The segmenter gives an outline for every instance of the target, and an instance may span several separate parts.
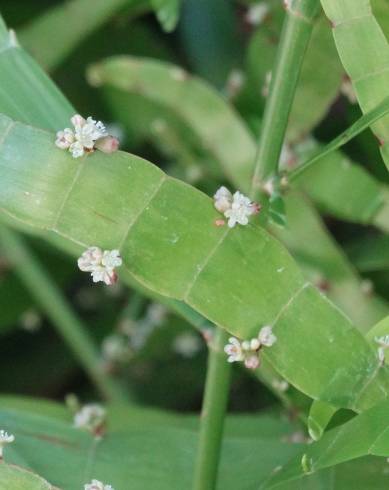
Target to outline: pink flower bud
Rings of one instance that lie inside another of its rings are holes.
[[[119,140],[116,138],[112,136],[105,136],[105,137],[98,139],[95,143],[95,148],[96,148],[105,153],[112,153],[118,150],[119,146]]]

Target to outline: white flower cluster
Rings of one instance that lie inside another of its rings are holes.
[[[96,434],[99,433],[105,424],[106,420],[106,410],[101,405],[97,404],[85,404],[74,416],[74,425],[76,428],[86,430]]]
[[[65,128],[64,130],[58,131],[56,136],[57,138],[55,142],[56,146],[64,150],[68,150],[72,154],[73,158],[77,158],[81,157],[86,153],[93,151],[97,140],[108,136],[105,127],[101,121],[96,121],[89,116],[86,120],[81,116],[77,114],[70,119],[75,129]]]
[[[6,431],[2,430],[0,430],[0,459],[4,458],[3,457],[3,450],[6,445],[13,442],[15,439],[15,438],[12,434],[8,434]]]
[[[118,250],[103,251],[98,247],[94,246],[87,249],[78,260],[78,266],[81,271],[90,272],[94,283],[102,281],[107,285],[113,285],[117,280],[117,275],[114,269],[122,265],[122,260]]]
[[[227,360],[231,363],[234,362],[244,362],[245,366],[250,369],[255,369],[260,365],[259,352],[262,346],[271,347],[277,340],[276,336],[273,334],[271,326],[263,326],[261,329],[257,337],[250,340],[240,341],[236,337],[231,337],[228,344],[224,348],[225,353],[229,356]]]
[[[385,361],[385,350],[389,348],[389,335],[379,337],[375,337],[375,341],[379,344],[378,351],[378,358],[382,365],[384,365]]]
[[[100,481],[95,479],[94,479],[89,483],[84,485],[84,490],[114,490],[114,488],[110,485],[106,485]]]
[[[226,218],[228,218],[228,227],[233,228],[236,224],[247,225],[249,216],[259,213],[260,205],[254,203],[247,197],[238,191],[233,194],[225,187],[222,185],[214,195],[214,206],[219,212],[223,213]]]

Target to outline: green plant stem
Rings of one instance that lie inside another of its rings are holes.
[[[45,313],[52,320],[53,325],[64,339],[97,388],[106,399],[118,402],[125,402],[127,398],[125,392],[118,383],[107,375],[101,368],[100,357],[92,339],[88,335],[86,329],[64,298],[61,292],[43,267],[29,250],[22,237],[7,227],[1,226],[0,231],[0,242],[7,258],[13,265],[18,276]]]
[[[225,416],[227,405],[230,382],[231,364],[227,363],[227,358],[224,352],[224,347],[228,341],[229,333],[221,328],[216,326],[214,338],[209,348],[209,354],[205,390],[201,418],[200,430],[196,464],[195,468],[193,490],[214,490],[216,486],[218,468]]]
[[[270,90],[265,109],[251,190],[251,195],[253,199],[257,198],[265,181],[277,173],[278,163],[287,126],[288,119],[304,57],[311,35],[314,19],[318,11],[320,4],[319,0],[291,0],[291,4],[287,9],[276,59],[272,74]]]

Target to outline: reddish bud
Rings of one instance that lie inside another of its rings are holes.
[[[116,138],[112,136],[107,136],[97,140],[95,143],[95,147],[101,151],[105,153],[112,153],[118,150],[119,146],[119,140]]]

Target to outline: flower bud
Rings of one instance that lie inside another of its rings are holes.
[[[98,139],[95,143],[95,148],[96,148],[105,153],[112,153],[118,150],[119,146],[119,140],[116,138],[112,136],[105,136],[105,137]]]

